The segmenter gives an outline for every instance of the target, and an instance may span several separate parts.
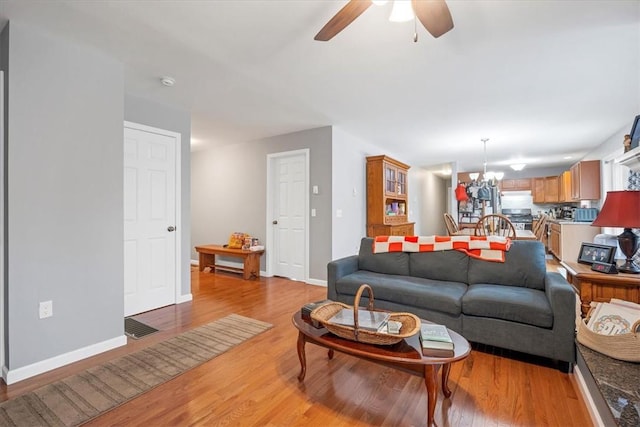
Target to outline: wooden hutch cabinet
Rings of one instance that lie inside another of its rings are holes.
[[[385,155],[367,157],[366,171],[367,175],[367,236],[371,237],[379,235],[414,235],[414,223],[408,222],[408,174],[409,166]]]

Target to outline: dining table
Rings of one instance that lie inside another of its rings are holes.
[[[537,240],[535,234],[530,230],[526,230],[516,229],[516,235],[515,240]],[[475,235],[475,228],[464,228],[453,234],[457,236],[464,236]]]

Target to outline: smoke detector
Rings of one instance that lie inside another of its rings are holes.
[[[173,86],[175,83],[175,79],[172,77],[167,76],[163,76],[160,80],[163,85],[169,87]]]

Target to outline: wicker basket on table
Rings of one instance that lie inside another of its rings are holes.
[[[617,335],[603,335],[597,333],[586,327],[593,310],[592,307],[584,320],[578,315],[576,320],[577,334],[577,341],[582,344],[598,352],[615,359],[631,362],[640,362],[640,332],[638,332],[640,325],[640,321],[635,322],[631,329],[631,332]]]
[[[369,295],[369,302],[367,310],[372,311],[383,311],[381,310],[374,310],[374,298],[373,291],[369,285],[363,283],[358,290],[355,296],[354,305],[350,306],[339,302],[331,302],[318,307],[311,312],[311,318],[319,322],[328,330],[332,333],[342,338],[364,343],[382,345],[393,345],[419,332],[421,323],[419,318],[411,313],[395,312],[390,313],[389,320],[400,322],[402,326],[399,334],[392,334],[359,328],[358,323],[358,309],[361,297],[364,291],[367,290]],[[349,326],[334,324],[329,321],[332,317],[344,308],[354,310],[354,326]]]

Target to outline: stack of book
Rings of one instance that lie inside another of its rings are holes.
[[[420,339],[423,355],[433,357],[454,357],[454,344],[452,339],[448,332],[447,328],[443,325],[422,323],[420,333]]]
[[[304,321],[308,323],[317,328],[322,328],[322,324],[312,319],[310,315],[313,310],[318,307],[324,304],[332,302],[331,300],[327,299],[322,301],[311,302],[304,305],[301,309],[301,316]]]

